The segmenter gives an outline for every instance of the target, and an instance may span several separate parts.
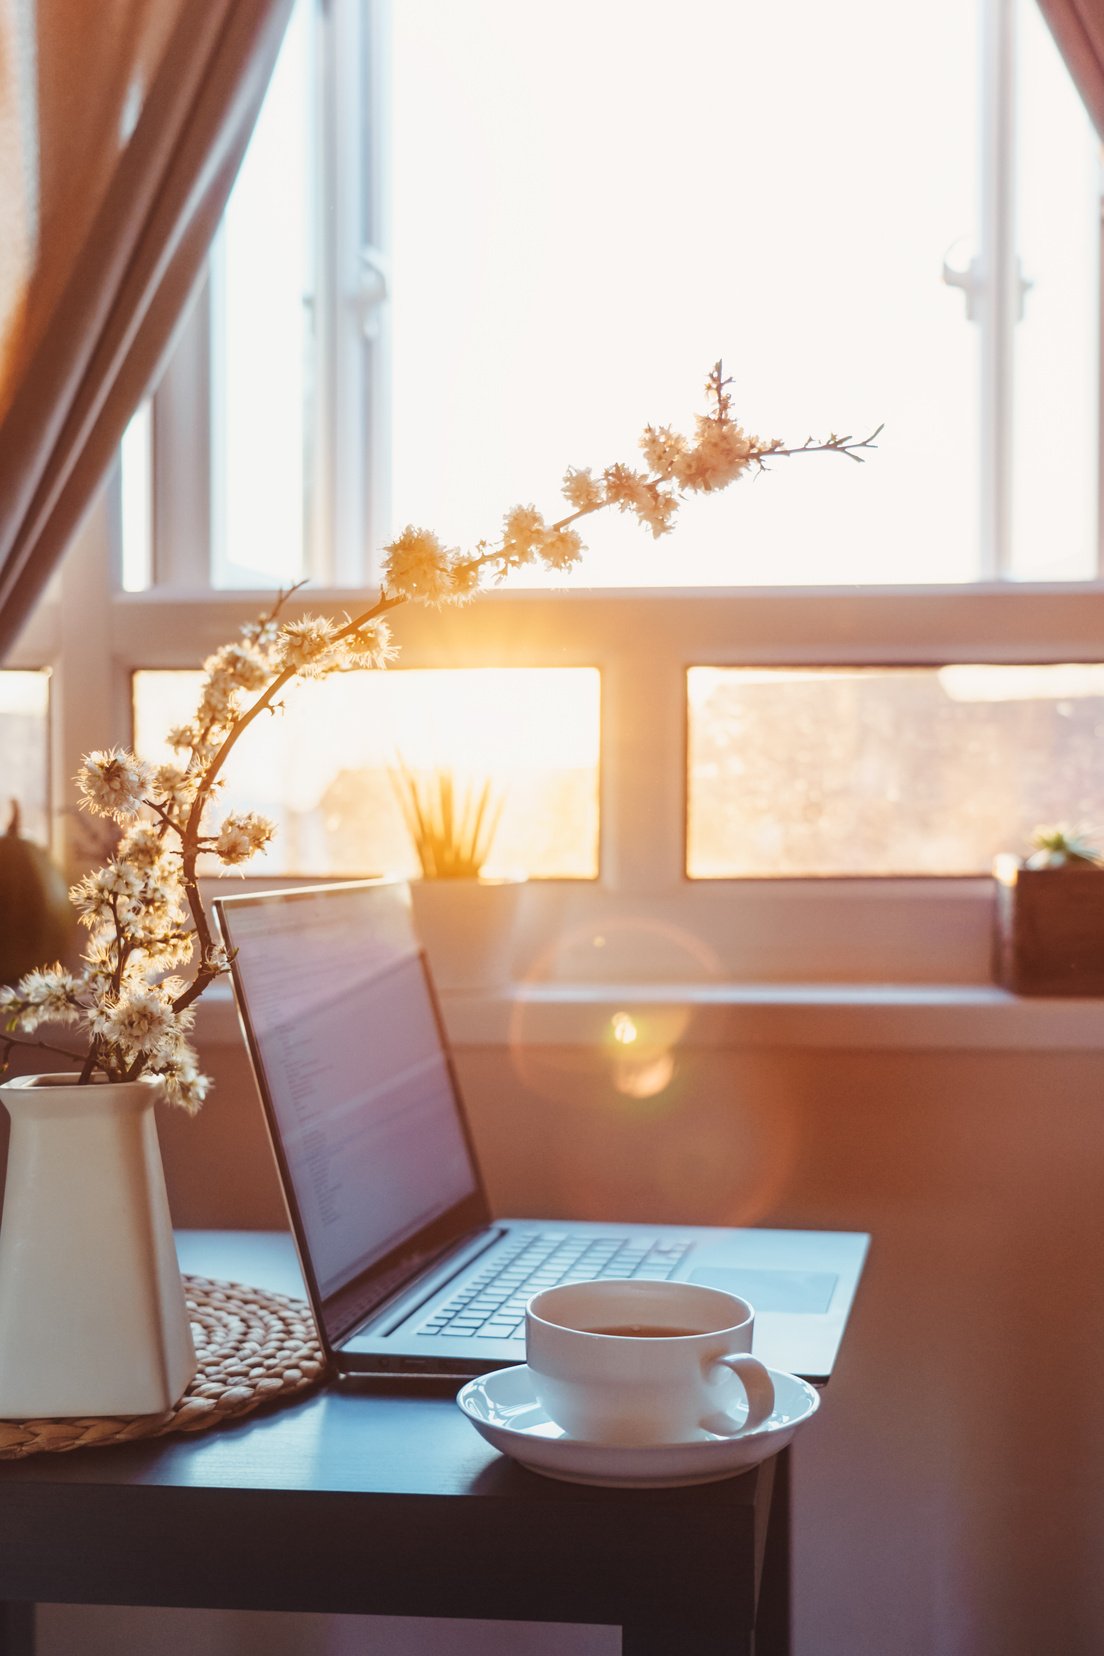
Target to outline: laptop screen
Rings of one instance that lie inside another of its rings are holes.
[[[331,1299],[381,1261],[402,1257],[403,1246],[481,1194],[429,982],[412,925],[408,887],[402,882],[359,882],[218,900],[215,906],[232,959],[235,986],[300,1245],[320,1298]]]

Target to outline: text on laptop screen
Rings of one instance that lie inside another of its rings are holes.
[[[263,1069],[321,1294],[330,1295],[431,1221],[471,1195],[477,1185],[409,912],[409,893],[400,885],[283,894],[225,905],[223,915],[244,1007]]]

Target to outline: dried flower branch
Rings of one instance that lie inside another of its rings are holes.
[[[568,469],[562,488],[571,512],[548,524],[533,505],[518,505],[506,514],[498,543],[481,542],[468,554],[445,547],[433,532],[409,526],[384,549],[380,595],[364,612],[338,623],[321,617],[281,620],[294,587],[280,594],[271,608],[205,661],[199,702],[190,723],[168,733],[178,761],[153,768],[123,748],[90,753],[76,778],[83,810],[121,825],[122,834],[104,866],[75,885],[69,894],[90,936],[78,971],[57,964],[28,973],[13,987],[0,988],[0,1011],[9,1032],[0,1036],[0,1072],[13,1046],[47,1044],[21,1041],[12,1031],[31,1033],[44,1023],[78,1025],[87,1043],[83,1058],[65,1048],[51,1048],[83,1064],[80,1080],[159,1077],[169,1100],[195,1112],[210,1089],[189,1039],[197,998],[230,967],[226,952],[215,939],[199,893],[199,858],[211,856],[224,868],[239,868],[270,841],[274,825],[252,812],[229,813],[218,821],[216,805],[224,768],[236,744],[257,718],[278,708],[280,694],[289,683],[352,670],[385,668],[396,654],[386,616],[407,601],[436,606],[468,602],[487,578],[500,582],[512,570],[538,562],[557,572],[577,563],[586,549],[574,523],[608,507],[631,513],[657,537],[671,532],[681,499],[687,493],[718,491],[769,460],[816,452],[840,453],[860,462],[882,428],[861,440],[834,435],[794,447],[748,435],[733,417],[730,385],[718,361],[707,380],[708,411],[697,417],[693,437],[649,425],[641,440],[646,472],[615,462],[595,478],[589,469]],[[459,823],[451,779],[438,778],[436,823],[429,803],[411,783],[407,802],[426,846],[466,840],[469,861],[485,853],[490,799],[486,789],[466,824]]]

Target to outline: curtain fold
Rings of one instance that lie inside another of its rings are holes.
[[[203,264],[256,118],[291,10],[292,0],[180,0],[150,8],[147,0],[37,0],[0,0],[0,186],[4,214],[0,274],[0,658],[6,653],[33,607],[114,456],[132,409],[155,377]],[[71,88],[93,81],[100,95],[74,103]],[[63,42],[61,71],[49,71],[55,35]],[[28,18],[37,15],[38,37],[28,43]],[[81,34],[88,54],[81,72]]]
[[[1098,133],[1104,140],[1104,0],[1037,0]]]

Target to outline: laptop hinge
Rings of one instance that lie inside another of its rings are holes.
[[[373,1281],[370,1286],[370,1303],[367,1290],[363,1290],[359,1303],[350,1304],[348,1326],[343,1318],[339,1333],[330,1323],[335,1345],[393,1312],[396,1304],[415,1294],[396,1322],[404,1320],[416,1307],[437,1292],[450,1278],[466,1268],[506,1233],[502,1227],[488,1227],[457,1240],[440,1249],[412,1256],[400,1262],[384,1277]],[[327,1308],[329,1319],[333,1317],[332,1308]]]

